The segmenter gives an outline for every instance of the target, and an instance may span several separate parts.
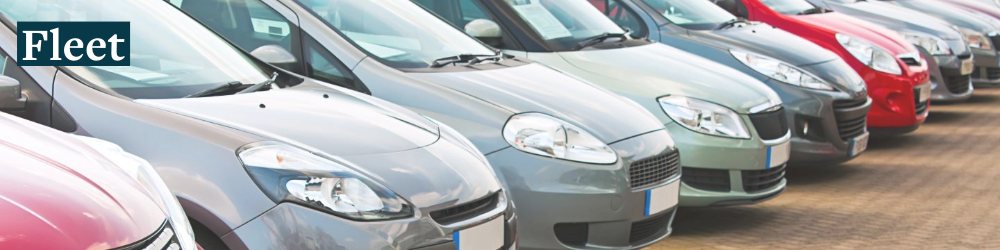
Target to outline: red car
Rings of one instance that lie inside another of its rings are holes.
[[[97,250],[120,249],[189,250],[200,249],[194,243],[192,232],[176,200],[160,178],[144,160],[126,153],[115,145],[104,141],[70,135],[5,114],[0,113],[0,170],[0,221],[0,250]]]
[[[805,38],[839,55],[863,77],[868,87],[868,94],[873,101],[868,122],[869,129],[873,135],[887,135],[907,133],[916,130],[925,120],[929,111],[931,87],[927,62],[920,54],[917,48],[896,32],[875,24],[815,6],[805,0],[715,0],[716,4],[737,16],[753,21],[763,22]]]

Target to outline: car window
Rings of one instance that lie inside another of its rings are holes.
[[[645,37],[647,30],[642,21],[641,18],[629,9],[621,4],[618,0],[587,0],[599,10],[601,11],[613,21],[624,29],[629,29],[632,33],[632,37],[637,38]]]
[[[795,15],[814,8],[817,7],[810,3],[805,0],[759,0],[764,4],[772,9],[777,12],[789,15]]]
[[[114,1],[98,0],[44,1],[0,0],[0,11],[14,22],[31,21],[130,21],[130,66],[84,66],[62,67],[67,71],[95,87],[105,89],[133,99],[150,99],[181,98],[229,82],[239,82],[247,84],[262,82],[268,79],[266,69],[192,19],[163,1]],[[185,4],[200,1],[184,1]],[[58,9],[62,11],[50,11],[46,9]]]
[[[322,81],[330,83],[343,87],[359,91],[370,95],[370,91],[353,76],[348,68],[344,65],[332,54],[314,39],[303,35],[305,56],[307,61],[307,76]]]
[[[737,17],[709,1],[670,0],[642,0],[642,2],[656,10],[661,15],[672,23],[683,27],[699,29],[703,27],[706,28],[714,28],[721,24],[737,18]]]
[[[478,0],[413,0],[413,2],[423,7],[428,9],[456,26],[462,28],[472,21],[479,19],[483,19],[497,22],[491,16],[486,13],[482,6],[475,2]]]
[[[259,0],[195,0],[175,1],[177,6],[197,19],[201,22],[246,51],[251,51],[266,45],[277,45],[296,56],[293,36],[298,34],[295,26],[286,19],[282,15]],[[301,71],[296,63],[276,64],[276,66],[295,72]],[[299,57],[297,62],[302,62]]]
[[[518,18],[530,26],[536,36],[544,40],[547,45],[558,51],[570,50],[582,42],[605,33],[617,34],[625,32],[620,26],[606,17],[602,12],[597,10],[588,0],[502,0],[501,2],[516,13]]]

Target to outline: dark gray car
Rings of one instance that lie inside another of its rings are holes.
[[[986,87],[1000,86],[1000,50],[997,46],[1000,41],[1000,22],[994,18],[981,13],[970,11],[943,1],[886,0],[885,0],[879,2],[907,8],[939,18],[957,27],[967,42],[973,55],[975,67],[972,74],[972,81],[975,86]]]
[[[974,93],[971,84],[974,68],[972,54],[964,35],[957,30],[948,22],[937,17],[886,2],[876,1],[842,0],[808,0],[813,4],[884,26],[892,30],[898,31],[909,41],[915,44],[928,61],[932,85],[932,92],[931,99],[935,101],[960,101],[968,99]],[[977,61],[981,55],[976,55]]]
[[[620,25],[630,29],[634,37],[645,37],[699,55],[743,72],[764,82],[780,96],[787,110],[787,119],[793,135],[790,162],[795,163],[839,163],[856,157],[867,147],[868,134],[865,124],[871,102],[867,95],[864,81],[850,66],[835,54],[809,41],[765,24],[744,22],[709,1],[669,0],[599,0],[590,2]]]
[[[0,0],[3,26],[0,30],[0,53],[4,58],[4,75],[17,79],[25,94],[4,95],[4,101],[21,102],[25,118],[57,129],[111,141],[148,160],[177,196],[192,222],[199,244],[208,249],[345,249],[514,249],[516,221],[512,205],[484,156],[457,132],[402,107],[349,90],[293,75],[256,61],[165,2],[86,0],[68,2]],[[17,65],[17,21],[130,21],[131,66],[46,67]]]

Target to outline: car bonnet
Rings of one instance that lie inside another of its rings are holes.
[[[1,166],[3,173],[0,177],[0,212],[4,218],[0,226],[0,238],[5,249],[113,249],[142,240],[155,232],[166,220],[165,212],[157,205],[155,196],[147,192],[131,177],[119,168],[107,162],[101,163],[94,159],[106,159],[75,138],[57,131],[24,121],[16,121],[11,116],[1,115],[0,124],[4,131],[0,140],[0,155],[4,160]]]
[[[876,24],[865,21],[857,18],[834,12],[832,13],[827,13],[808,15],[794,16],[795,19],[815,26],[824,28],[833,33],[839,33],[862,39],[872,43],[895,55],[918,51],[911,43],[907,41],[897,32]],[[831,36],[830,39],[836,39]]]
[[[721,30],[703,31],[693,30],[688,33],[698,40],[721,45],[730,49],[741,50],[755,53],[778,59],[797,66],[801,66],[830,61],[839,58],[836,54],[807,40],[785,31],[763,23],[756,23],[752,25]]]
[[[435,73],[409,73],[411,77],[450,88],[517,113],[536,112],[547,114],[565,120],[586,130],[606,143],[610,143],[644,133],[661,129],[662,125],[647,111],[634,103],[611,92],[574,77],[562,73],[537,63],[530,63],[526,65],[498,69]],[[498,124],[497,130],[504,124]]]
[[[646,99],[651,102],[662,96],[675,95],[691,97],[709,101],[728,107],[739,113],[748,113],[751,108],[768,103],[781,103],[777,94],[760,81],[737,70],[681,50],[661,44],[650,44],[642,46],[616,49],[560,52],[560,56],[573,66],[578,68],[582,77],[590,79],[585,75],[596,75],[594,82],[627,96]]]
[[[908,29],[933,35],[943,39],[952,40],[962,39],[960,34],[956,31],[945,21],[933,16],[889,3],[875,1],[869,2],[860,2],[845,4],[834,3],[828,1],[829,5],[837,11],[847,15],[854,16],[865,20],[871,22],[885,26],[895,30]]]
[[[200,98],[146,100],[137,100],[138,103],[243,131],[277,141],[297,142],[309,147],[322,148],[326,153],[339,156],[378,154],[403,151],[424,147],[437,141],[439,137],[437,124],[410,112],[392,110],[387,108],[388,103],[358,94],[336,91],[331,88],[331,92],[318,89],[289,89],[223,96]]]

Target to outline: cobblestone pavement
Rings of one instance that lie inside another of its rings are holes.
[[[751,206],[720,208],[682,208],[674,225],[674,235],[646,250],[677,249],[990,249],[1000,249],[1000,89],[978,90],[968,103],[949,105],[932,105],[932,112],[926,124],[912,134],[891,138],[873,138],[868,152],[857,159],[839,166],[790,168],[788,175],[789,185],[784,194],[768,202]]]

